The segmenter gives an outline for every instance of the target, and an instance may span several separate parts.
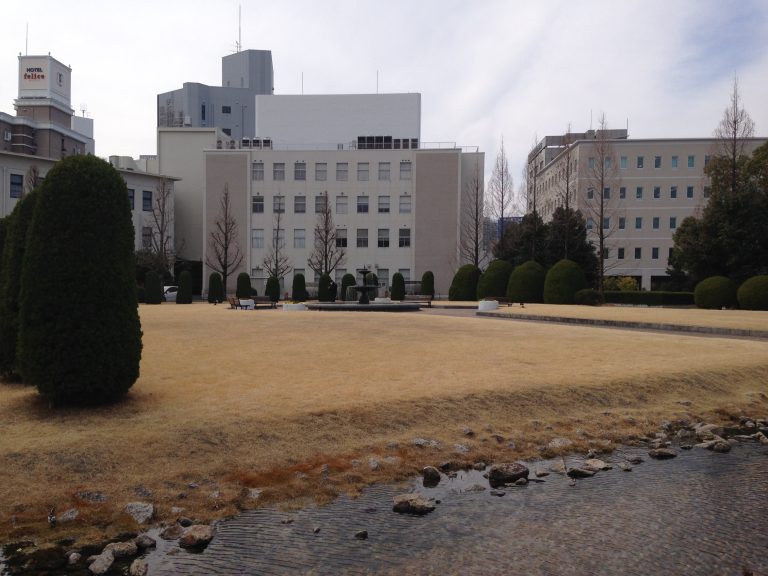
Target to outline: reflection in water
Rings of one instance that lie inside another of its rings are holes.
[[[768,572],[768,530],[764,529],[768,511],[768,449],[741,445],[725,456],[702,450],[681,453],[675,460],[661,462],[648,459],[629,473],[614,469],[569,486],[566,478],[552,473],[544,483],[506,489],[504,497],[492,496],[489,491],[469,492],[465,489],[477,483],[489,485],[480,472],[467,471],[431,490],[414,483],[419,491],[441,501],[435,512],[422,518],[391,513],[391,497],[404,490],[389,486],[374,487],[355,500],[341,498],[330,506],[288,513],[271,510],[254,510],[220,524],[214,541],[204,553],[167,556],[160,549],[149,558],[153,574],[364,574],[513,572],[523,574],[740,574],[745,566],[757,573]],[[369,540],[354,539],[355,531],[367,529]]]

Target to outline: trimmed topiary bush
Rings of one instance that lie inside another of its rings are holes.
[[[703,280],[697,284],[694,290],[694,301],[697,307],[707,309],[713,309],[730,308],[734,307],[737,301],[737,289],[735,283],[727,277],[721,276],[713,276]]]
[[[506,297],[507,286],[513,267],[511,263],[505,260],[494,260],[489,265],[479,280],[477,287],[477,298],[482,299],[491,297]]]
[[[176,304],[192,304],[192,274],[186,270],[179,275],[178,284],[178,290],[176,300]]]
[[[207,302],[216,304],[224,301],[224,293],[222,277],[218,272],[214,272],[209,275],[208,293]]]
[[[372,272],[370,272],[366,274],[365,281],[364,280],[365,285],[376,286],[378,286],[378,278],[376,274]]]
[[[397,272],[392,276],[391,296],[390,296],[392,300],[401,301],[405,298],[405,283],[404,278],[402,274]]]
[[[242,272],[238,274],[236,282],[236,297],[246,299],[251,298],[252,294],[251,284],[250,280],[250,276],[246,272]]]
[[[639,286],[637,281],[634,277],[628,276],[608,276],[604,278],[603,285],[603,291],[639,291]]]
[[[137,299],[138,303],[146,303],[146,291],[144,287],[142,286],[137,286],[136,291],[137,289]]]
[[[430,295],[433,299],[435,295],[434,280],[434,275],[432,271],[427,271],[422,275],[420,293],[424,295]]]
[[[20,294],[19,368],[24,379],[35,386],[51,404],[95,404],[114,401],[125,395],[138,377],[142,346],[135,283],[134,231],[125,183],[121,175],[108,163],[92,155],[75,155],[56,162],[38,191],[39,195],[27,237]]]
[[[597,290],[590,288],[586,288],[576,292],[574,296],[575,304],[579,305],[598,306],[604,303],[603,295]]]
[[[346,301],[347,295],[348,287],[356,285],[356,281],[354,275],[350,273],[346,273],[342,278],[341,291],[341,299]]]
[[[331,287],[332,280],[329,274],[324,274],[319,278],[318,285],[318,300],[321,302],[333,302],[333,297]]]
[[[544,303],[553,304],[574,304],[576,292],[586,288],[586,280],[583,270],[574,262],[570,260],[564,259],[556,263],[548,272],[545,278],[543,295]]]
[[[471,264],[467,264],[459,268],[454,276],[449,291],[449,300],[456,301],[467,300],[472,301],[477,300],[477,285],[482,273],[479,268]]]
[[[759,275],[748,279],[740,286],[737,292],[737,299],[740,308],[747,310],[768,310],[768,275]]]
[[[148,304],[161,304],[163,300],[163,289],[160,277],[155,271],[150,270],[146,273],[144,286],[145,290],[145,302]]]
[[[279,278],[272,276],[270,276],[267,281],[265,289],[265,295],[269,297],[272,302],[278,302],[280,298],[280,287]]]
[[[294,274],[292,284],[292,293],[291,297],[293,301],[298,302],[302,302],[307,300],[307,294],[305,278],[303,274],[299,273]]]
[[[546,272],[543,266],[532,260],[520,264],[514,269],[510,275],[506,291],[506,297],[510,302],[529,303],[539,303],[543,301],[543,294]]]

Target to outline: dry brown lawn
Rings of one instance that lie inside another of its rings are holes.
[[[123,403],[102,409],[49,409],[30,388],[0,383],[0,541],[30,536],[45,540],[71,534],[95,538],[134,526],[121,511],[127,502],[148,499],[136,494],[139,486],[151,490],[159,521],[172,517],[171,506],[184,507],[184,514],[203,520],[262,503],[280,502],[295,505],[328,500],[343,491],[353,492],[370,482],[400,479],[426,465],[457,457],[452,446],[461,442],[471,449],[464,459],[485,461],[531,457],[554,436],[569,436],[579,448],[650,432],[663,418],[768,411],[768,342],[423,314],[239,311],[204,304],[141,306],[144,341],[141,376]],[[75,506],[82,512],[75,522],[50,531],[43,523],[50,504],[60,512]],[[109,500],[103,505],[84,505],[74,494],[84,490],[104,492]],[[410,441],[417,436],[438,440],[442,448],[416,448]],[[256,503],[244,497],[248,486],[265,489]],[[378,471],[367,466],[371,456],[382,461]],[[477,432],[473,438],[462,434],[465,426]]]

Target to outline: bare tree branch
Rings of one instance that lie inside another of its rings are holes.
[[[479,167],[476,162],[474,174],[468,183],[462,200],[463,204],[463,214],[460,241],[460,261],[472,264],[477,267],[481,267],[487,258],[487,254],[484,243],[485,211],[483,188],[483,184],[480,178]]]
[[[173,276],[175,256],[172,234],[174,222],[173,185],[169,179],[162,177],[156,188],[151,212],[153,225],[150,246],[150,252],[157,262],[161,263],[164,271]]]
[[[719,125],[713,135],[718,139],[717,154],[725,157],[729,160],[731,177],[730,190],[733,195],[737,187],[738,175],[738,159],[745,154],[746,140],[754,136],[754,123],[747,111],[742,107],[738,86],[738,78],[734,76],[733,88],[729,107],[725,109]]]
[[[263,261],[263,265],[269,276],[279,279],[283,278],[292,268],[288,257],[284,255],[283,251],[285,239],[283,234],[281,237],[280,232],[285,230],[282,227],[282,219],[283,209],[275,210],[274,228],[272,234],[272,239],[270,248]]]
[[[243,254],[237,238],[238,226],[232,212],[227,182],[225,183],[223,193],[220,200],[220,211],[209,235],[208,246],[209,250],[206,256],[206,265],[221,275],[225,294],[227,289],[227,277],[243,262]]]
[[[499,238],[503,238],[505,223],[505,219],[512,215],[512,211],[514,206],[514,186],[512,177],[510,173],[509,162],[506,156],[503,139],[502,137],[501,146],[496,158],[492,174],[487,186],[487,213],[498,222],[499,232]]]
[[[324,206],[322,211],[318,213],[316,225],[314,231],[314,243],[313,250],[308,259],[308,266],[316,273],[318,277],[324,274],[331,274],[336,268],[344,263],[346,254],[344,249],[336,245],[337,232],[328,198],[327,190],[323,195],[324,199]]]

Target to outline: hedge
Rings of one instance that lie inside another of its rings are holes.
[[[471,264],[466,264],[459,268],[452,281],[449,291],[449,300],[456,301],[473,301],[477,300],[477,286],[482,273],[479,268]]]
[[[224,298],[224,292],[222,278],[220,274],[216,272],[212,272],[209,277],[208,294],[207,301],[210,303],[216,303],[223,302]]]
[[[690,306],[694,305],[694,292],[647,291],[603,291],[605,303],[616,304],[658,306]]]
[[[506,296],[510,302],[529,303],[538,303],[543,302],[543,294],[546,272],[543,266],[534,261],[530,260],[521,264],[514,269],[510,275],[509,280],[507,285]]]
[[[252,289],[250,279],[250,277],[247,272],[242,272],[238,274],[236,282],[236,297],[238,298],[247,299],[252,297]]]
[[[768,275],[760,275],[747,279],[739,288],[737,292],[737,299],[740,308],[747,310],[768,310]]]
[[[434,280],[434,275],[432,271],[425,271],[422,277],[420,290],[420,294],[425,295],[430,295],[433,299],[435,295]],[[394,287],[394,281],[393,284]]]
[[[735,306],[737,301],[737,289],[735,283],[725,276],[713,276],[703,280],[697,284],[694,290],[694,301],[697,307],[707,309],[714,309],[731,308]]]
[[[161,304],[163,300],[163,288],[161,279],[155,270],[149,270],[145,276],[145,282],[144,286],[145,290],[145,300],[147,304]]]
[[[405,296],[405,284],[403,275],[399,272],[397,272],[392,276],[391,299],[397,301],[402,301]]]
[[[185,270],[180,273],[178,281],[178,290],[176,298],[176,304],[192,304],[192,276],[190,272]]]
[[[575,293],[574,298],[575,304],[579,305],[598,306],[604,304],[604,297],[597,290],[590,288],[585,288]]]
[[[571,260],[563,259],[556,263],[548,272],[545,279],[543,297],[545,303],[552,304],[573,304],[576,292],[586,287],[586,281],[584,273],[580,266]]]
[[[307,300],[307,294],[305,278],[302,273],[297,273],[293,275],[292,286],[292,290],[291,299],[295,302],[302,302]]]
[[[477,299],[483,299],[489,297],[506,297],[508,281],[513,269],[512,264],[505,260],[494,260],[489,265],[478,281],[477,290]]]
[[[278,278],[270,276],[267,281],[265,289],[265,295],[269,297],[272,302],[278,302],[280,298],[280,284]]]

